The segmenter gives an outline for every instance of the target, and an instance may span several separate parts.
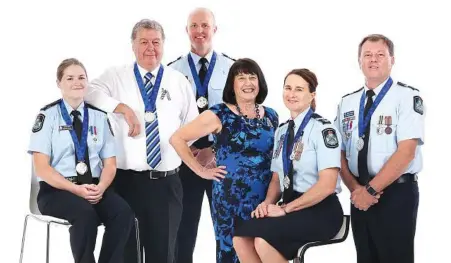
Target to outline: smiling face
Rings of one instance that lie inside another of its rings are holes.
[[[240,73],[234,77],[234,92],[236,96],[237,101],[244,102],[251,102],[255,103],[256,98],[259,92],[259,81],[257,75],[252,73],[248,74],[244,73]]]
[[[63,74],[60,80],[57,80],[57,84],[61,91],[63,98],[73,100],[78,100],[83,98],[86,92],[87,82],[88,84],[86,73],[82,67],[78,65],[70,65],[64,69]]]
[[[302,112],[310,106],[317,93],[309,91],[309,86],[308,82],[304,80],[301,76],[295,74],[291,74],[287,76],[284,85],[283,98],[285,106],[290,110],[290,112],[298,114]]]
[[[367,82],[376,83],[376,84],[381,83],[390,76],[392,67],[394,64],[394,57],[390,55],[388,47],[382,39],[378,41],[366,41],[362,46],[360,55],[359,60],[359,64],[362,71],[365,77]]]
[[[137,32],[136,37],[133,41],[132,47],[138,64],[142,67],[149,71],[156,69],[161,62],[163,54],[163,40],[162,33],[159,31],[154,29],[140,28]]]
[[[217,29],[212,12],[206,9],[198,9],[191,13],[188,19],[186,30],[188,34],[191,44],[193,52],[198,53],[207,53],[211,50],[213,37]]]

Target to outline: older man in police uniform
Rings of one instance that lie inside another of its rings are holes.
[[[343,138],[341,174],[344,182],[351,192],[351,218],[358,263],[414,263],[414,240],[419,197],[417,175],[422,169],[421,147],[424,143],[424,113],[423,102],[417,89],[392,79],[390,75],[394,60],[394,47],[392,41],[383,35],[369,35],[362,40],[359,46],[359,63],[365,78],[364,87],[343,97],[339,105],[337,118],[335,123]]]
[[[212,41],[217,29],[214,16],[210,10],[203,8],[198,8],[193,11],[189,15],[186,28],[191,44],[191,49],[189,53],[168,64],[168,65],[181,72],[191,82],[196,98],[197,106],[200,114],[211,106],[222,102],[222,96],[225,83],[230,66],[233,64],[234,60],[222,53],[219,53],[213,50]],[[177,248],[177,263],[191,263],[198,230],[198,225],[201,214],[201,209],[205,191],[211,205],[212,186],[212,182],[198,176],[193,172],[183,163],[180,171],[184,194],[183,197],[183,213],[178,235]],[[211,137],[205,136],[194,143],[192,147],[193,152],[200,163],[206,166],[214,166],[215,162],[212,147]]]
[[[190,84],[182,74],[174,69],[161,65],[165,35],[162,27],[158,22],[151,20],[141,20],[134,26],[131,37],[136,63],[130,65],[108,69],[105,73],[91,83],[87,101],[108,112],[113,113],[112,124],[118,146],[117,161],[118,170],[114,184],[116,190],[131,206],[139,221],[141,237],[145,252],[145,262],[173,263],[177,234],[182,212],[182,187],[178,173],[182,161],[169,143],[169,138],[178,128],[194,119],[198,114],[194,95]],[[135,238],[131,235],[125,253],[125,262],[130,263],[137,262]]]

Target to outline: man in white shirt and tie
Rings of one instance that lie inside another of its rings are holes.
[[[91,82],[86,101],[110,114],[117,147],[117,172],[114,186],[116,190],[131,206],[139,221],[141,242],[145,252],[145,262],[173,263],[177,233],[181,219],[183,190],[178,173],[181,160],[169,142],[169,138],[178,128],[194,119],[199,114],[191,85],[184,75],[169,67],[165,67],[161,64],[165,37],[163,27],[156,21],[144,19],[135,24],[131,36],[133,51],[136,58],[135,64],[107,69],[101,76]],[[137,262],[135,237],[131,236],[125,250],[124,262],[129,263]]]

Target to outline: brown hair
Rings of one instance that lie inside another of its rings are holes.
[[[230,69],[228,74],[223,92],[223,102],[235,105],[237,104],[235,95],[234,90],[234,78],[241,73],[246,74],[253,74],[257,75],[259,88],[255,103],[262,104],[267,96],[268,92],[267,82],[266,81],[263,73],[259,65],[253,60],[249,58],[242,58],[235,61],[232,65]]]
[[[311,93],[316,92],[316,89],[318,85],[318,83],[316,75],[308,69],[303,68],[301,69],[294,69],[291,71],[285,76],[284,83],[289,75],[297,75],[304,79],[308,84],[309,92]],[[316,109],[316,101],[314,97],[313,99],[310,106],[314,112]]]
[[[368,41],[373,42],[377,42],[381,40],[387,45],[389,52],[390,56],[394,56],[394,45],[392,41],[387,37],[381,34],[372,34],[367,36],[360,42],[358,52],[358,56],[360,59],[363,44]]]
[[[60,82],[64,74],[65,69],[69,67],[69,66],[76,65],[81,67],[84,71],[87,78],[87,73],[85,68],[83,64],[78,60],[74,58],[70,58],[62,61],[59,65],[57,69],[57,80]]]

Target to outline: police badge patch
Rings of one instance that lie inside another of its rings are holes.
[[[423,115],[424,110],[423,107],[423,101],[421,97],[419,96],[414,96],[413,99],[413,105],[414,111],[420,114],[421,115]]]
[[[113,130],[109,119],[107,117],[107,124],[108,122],[109,129],[112,135],[114,136]]]
[[[327,128],[322,131],[322,133],[325,145],[328,148],[337,148],[339,145],[338,139],[335,130],[332,128]]]
[[[32,131],[34,133],[38,132],[42,129],[45,118],[45,115],[41,113],[37,115],[35,122],[33,126]]]

